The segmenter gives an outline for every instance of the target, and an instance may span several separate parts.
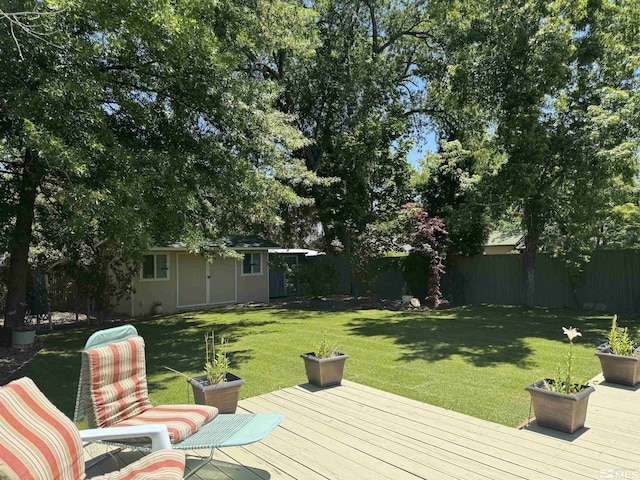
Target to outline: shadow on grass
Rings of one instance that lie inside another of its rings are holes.
[[[403,346],[404,352],[398,360],[406,362],[417,360],[435,362],[459,355],[475,366],[483,367],[506,363],[523,368],[531,368],[536,366],[531,359],[534,352],[527,346],[526,338],[535,337],[565,343],[562,327],[576,326],[584,335],[579,343],[598,345],[606,334],[610,320],[607,316],[585,316],[570,312],[541,309],[525,309],[517,307],[463,307],[450,310],[425,312],[409,312],[384,319],[376,318],[360,318],[349,323],[348,327],[353,335],[390,338],[395,344]]]
[[[145,340],[145,346],[149,392],[166,389],[175,377],[165,375],[167,366],[189,375],[201,373],[204,367],[205,359],[204,333],[214,329],[217,341],[224,335],[231,346],[247,329],[251,329],[253,335],[258,334],[255,329],[277,322],[273,321],[252,322],[242,321],[231,323],[215,323],[194,314],[142,320],[131,322]],[[105,327],[80,328],[56,331],[42,336],[48,346],[30,362],[29,375],[50,400],[68,416],[73,416],[81,362],[81,353],[87,340],[92,333]],[[252,359],[255,353],[250,350],[228,351],[230,363],[232,369]]]
[[[476,366],[488,366],[508,362],[528,369],[533,366],[531,359],[533,354],[526,344],[526,337],[539,337],[566,344],[561,326],[577,326],[583,334],[580,344],[597,346],[601,342],[610,326],[610,317],[581,315],[574,312],[508,307],[479,306],[458,308],[442,311],[390,312],[370,314],[363,310],[350,317],[345,324],[336,319],[351,335],[388,338],[403,348],[402,361],[421,359],[433,362],[459,355]],[[229,356],[232,368],[238,368],[261,354],[250,349],[232,351],[236,340],[245,335],[275,334],[272,325],[277,325],[285,336],[294,328],[303,328],[306,321],[344,310],[299,310],[278,305],[274,308],[261,307],[270,318],[255,321],[242,318],[243,312],[254,311],[258,308],[242,309],[237,307],[206,312],[193,312],[158,318],[148,318],[132,322],[146,342],[148,375],[154,379],[149,382],[150,392],[165,389],[175,380],[175,375],[166,375],[165,365],[190,375],[200,374],[204,363],[204,332],[214,329],[217,337],[224,336],[231,342]],[[98,327],[59,330],[41,335],[48,346],[29,364],[29,374],[48,397],[70,417],[73,413],[80,366],[80,354],[87,339]],[[628,326],[633,334],[637,336],[640,324],[638,317],[634,319],[619,318],[620,325]]]

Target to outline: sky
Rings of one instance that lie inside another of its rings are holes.
[[[413,149],[409,152],[408,156],[408,160],[413,167],[419,170],[418,162],[428,151],[435,152],[437,151],[437,140],[435,132],[431,132],[422,135],[426,138],[421,142],[417,142]]]

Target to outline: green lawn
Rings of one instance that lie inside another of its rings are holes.
[[[576,373],[586,381],[600,372],[599,363],[594,354],[595,346],[602,341],[610,325],[610,316],[583,315],[573,312],[511,307],[477,306],[430,312],[397,312],[374,310],[347,311],[290,309],[283,307],[259,308],[233,308],[183,314],[139,321],[134,324],[147,343],[147,361],[150,396],[153,403],[181,403],[186,402],[188,391],[185,379],[162,368],[166,365],[190,375],[200,374],[204,360],[204,332],[211,329],[230,338],[229,352],[234,372],[247,381],[240,394],[248,397],[307,382],[300,353],[313,350],[324,332],[350,357],[345,368],[346,379],[495,422],[515,426],[528,416],[530,395],[523,390],[527,384],[554,373],[558,363],[564,360],[568,345],[561,327],[576,326],[584,335],[577,340],[575,351]],[[72,414],[78,378],[80,350],[92,330],[77,329],[50,333],[45,336],[48,346],[31,364],[29,373],[49,398],[68,414]],[[637,337],[640,325],[639,319],[621,315],[618,324],[631,327]]]

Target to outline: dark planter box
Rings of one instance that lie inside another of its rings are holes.
[[[304,360],[306,374],[309,382],[320,387],[326,387],[336,385],[340,385],[342,380],[345,361],[350,357],[346,354],[340,353],[332,357],[320,359],[316,357],[314,351],[300,355]]]
[[[244,380],[228,372],[226,377],[227,381],[219,384],[209,385],[205,375],[189,379],[188,382],[192,385],[195,403],[197,404],[217,407],[221,414],[235,413],[237,406],[241,386],[245,383]]]
[[[545,380],[549,383],[550,379],[540,380],[524,388],[530,393],[535,413],[536,420],[538,425],[544,427],[553,429],[570,434],[583,427],[585,422],[589,395],[595,391],[594,386],[585,386],[578,394],[565,394],[548,390],[544,388]]]
[[[598,347],[596,354],[600,361],[603,374],[607,382],[629,386],[634,386],[640,382],[640,355],[636,356],[628,356],[614,355],[606,343]],[[640,347],[635,349],[635,352],[640,353]]]

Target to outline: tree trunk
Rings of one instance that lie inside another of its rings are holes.
[[[37,154],[28,147],[25,152],[23,169],[18,192],[19,196],[14,229],[10,244],[10,260],[5,309],[5,326],[10,327],[18,326],[24,323],[26,311],[26,289],[29,270],[28,256],[31,242],[36,199],[38,187],[44,175],[44,170],[38,161]]]
[[[531,232],[527,232],[525,236],[525,246],[523,262],[524,266],[523,272],[524,278],[524,306],[529,307],[535,306],[535,269],[536,257],[539,240],[539,234]]]

